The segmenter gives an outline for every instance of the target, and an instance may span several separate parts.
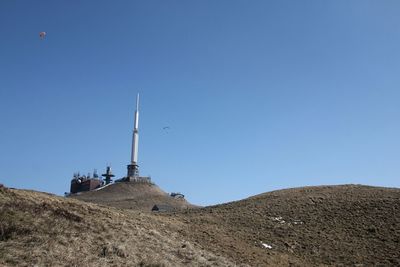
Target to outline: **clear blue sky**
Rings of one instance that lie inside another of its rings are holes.
[[[68,191],[72,172],[88,173],[97,168],[101,174],[109,162],[118,178],[124,176],[130,159],[131,133],[136,92],[141,94],[139,161],[142,175],[148,175],[166,191],[181,191],[193,203],[204,205],[225,202],[276,189],[309,185],[357,183],[393,187],[400,187],[400,1],[337,0],[327,1],[263,1],[206,0],[200,1],[158,1],[0,0],[0,182],[11,187],[32,189],[60,194]],[[40,31],[47,31],[46,40],[39,40]]]

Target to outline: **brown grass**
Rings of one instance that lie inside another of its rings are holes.
[[[115,183],[98,191],[83,192],[70,197],[84,201],[120,208],[147,211],[151,211],[154,205],[159,204],[165,204],[175,209],[183,209],[195,207],[184,199],[177,199],[170,196],[155,184],[145,183],[125,182],[127,183]]]
[[[183,235],[189,236],[191,240],[199,240],[200,244],[215,253],[220,253],[237,262],[249,264],[253,266],[295,265],[312,266],[340,265],[345,266],[400,266],[400,189],[395,189],[352,185],[338,186],[306,187],[276,191],[260,195],[244,200],[197,210],[186,211],[167,216],[178,218],[186,223],[187,227],[183,229]],[[271,249],[265,248],[261,243],[271,245]]]
[[[167,213],[152,213],[129,209],[121,209],[99,205],[37,192],[0,188],[0,266],[216,266],[400,266],[400,189],[394,189],[351,185],[339,186],[308,187],[275,191],[240,201],[210,207]],[[262,243],[272,246],[267,249]],[[133,188],[124,188],[129,191]]]
[[[230,266],[230,261],[199,248],[184,239],[169,229],[163,219],[145,213],[115,209],[49,195],[31,191],[0,189],[0,228],[3,229],[0,244],[0,263],[9,266],[160,266],[183,266],[187,264],[201,265]]]

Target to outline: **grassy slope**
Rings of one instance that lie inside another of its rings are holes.
[[[0,264],[12,266],[31,266],[36,264],[40,266],[133,266],[137,265],[152,266],[164,265],[169,266],[183,266],[187,264],[199,266],[209,264],[220,266],[228,266],[233,264],[222,257],[215,255],[197,247],[180,236],[168,226],[172,224],[179,228],[180,222],[173,219],[165,220],[139,211],[121,210],[91,204],[72,199],[68,199],[48,194],[30,191],[4,189],[0,188]]]
[[[221,253],[239,262],[248,263],[255,266],[272,265],[271,259],[275,259],[285,265],[290,263],[304,265],[337,265],[352,266],[356,264],[375,265],[380,264],[387,266],[400,265],[400,189],[394,189],[352,185],[339,186],[307,187],[276,191],[255,196],[244,200],[168,216],[175,216],[186,222],[188,226],[184,234],[190,236],[192,240],[198,240],[211,251]],[[272,246],[272,249],[262,248],[261,242]]]
[[[143,263],[150,264],[155,263],[170,266],[195,265],[232,266],[236,264],[255,266],[282,266],[295,265],[306,266],[331,265],[353,266],[357,264],[393,266],[400,265],[400,189],[347,185],[341,186],[307,187],[276,191],[256,196],[240,201],[199,209],[188,210],[172,213],[154,214],[131,210],[121,210],[30,191],[0,189],[0,263],[17,266],[31,265],[100,266],[125,266]],[[261,243],[272,245],[271,249],[265,248]]]

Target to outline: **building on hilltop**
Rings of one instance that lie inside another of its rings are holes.
[[[98,188],[102,186],[103,182],[103,181],[98,178],[96,174],[97,173],[94,173],[94,177],[90,177],[90,174],[81,176],[78,172],[73,175],[72,181],[71,179],[70,193],[73,194],[85,191],[90,191]]]
[[[131,155],[131,160],[129,165],[127,165],[127,176],[114,181],[116,182],[129,182],[148,183],[152,183],[150,177],[144,177],[139,175],[138,154],[139,128],[139,93],[136,100],[136,108],[134,118],[134,123],[132,140]],[[87,176],[82,176],[81,177],[79,173],[75,173],[71,181],[70,194],[75,194],[80,192],[89,191],[100,189],[104,186],[108,185],[112,182],[112,178],[116,175],[112,174],[110,166],[107,166],[106,172],[103,174],[104,180],[100,180],[95,169],[94,173],[92,178],[89,173]]]

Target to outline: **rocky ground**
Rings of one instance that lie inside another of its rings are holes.
[[[384,188],[354,185],[297,188],[270,192],[239,201],[210,207],[186,209],[180,211],[155,213],[104,206],[37,192],[0,188],[0,265],[13,266],[217,266],[400,266],[400,189]]]

